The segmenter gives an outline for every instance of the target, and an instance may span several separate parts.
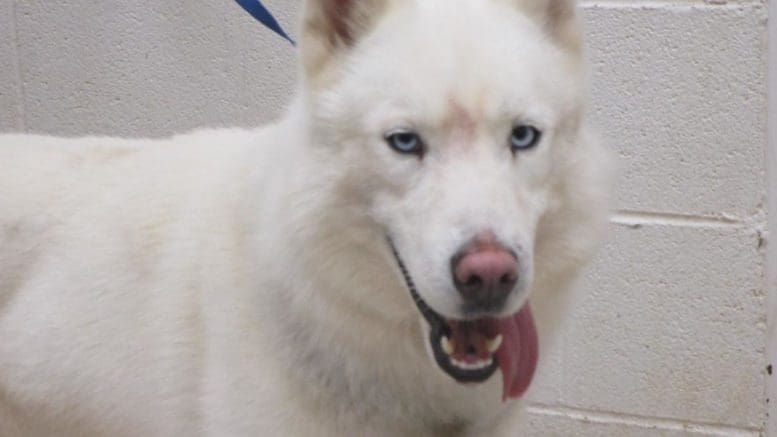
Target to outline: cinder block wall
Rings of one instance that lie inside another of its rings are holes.
[[[575,291],[576,303],[559,355],[550,357],[536,384],[527,436],[748,436],[767,435],[767,307],[766,254],[769,249],[766,218],[767,76],[767,6],[762,1],[604,0],[584,4],[593,81],[593,117],[621,160],[617,207],[609,241]],[[296,72],[293,49],[258,25],[229,0],[174,2],[0,0],[0,131],[42,132],[60,135],[104,134],[128,136],[159,136],[203,126],[252,126],[274,118],[292,93]],[[299,0],[266,0],[284,24],[292,28]]]

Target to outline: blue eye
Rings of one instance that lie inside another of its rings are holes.
[[[387,143],[396,151],[402,154],[411,154],[422,155],[424,151],[424,145],[419,135],[410,131],[399,131],[387,135],[386,138]]]
[[[531,149],[538,143],[541,137],[541,132],[536,128],[532,126],[523,124],[515,127],[512,132],[511,137],[511,147],[514,151]]]

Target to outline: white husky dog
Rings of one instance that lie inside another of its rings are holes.
[[[565,310],[565,287],[595,247],[607,213],[608,157],[587,133],[585,69],[575,5],[569,0],[319,0],[307,2],[300,32],[303,78],[298,97],[281,122],[257,131],[203,131],[162,141],[95,138],[71,139],[9,135],[0,138],[0,436],[258,436],[494,435],[511,427],[541,354],[549,350]]]

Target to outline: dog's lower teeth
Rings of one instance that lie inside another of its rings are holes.
[[[491,365],[493,361],[493,358],[489,358],[485,360],[475,361],[477,362],[469,363],[463,362],[452,358],[451,361],[452,364],[457,367],[464,370],[477,370],[485,368]]]
[[[440,344],[442,349],[446,354],[451,355],[454,351],[455,350],[454,345],[451,340],[447,337],[446,336],[442,336],[440,340]]]
[[[493,353],[497,351],[501,345],[503,338],[502,334],[499,334],[494,338],[487,341],[487,350],[491,353]]]

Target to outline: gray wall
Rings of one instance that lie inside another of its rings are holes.
[[[265,30],[231,0],[172,2],[125,2],[106,0],[43,1],[39,0],[0,0],[0,82],[0,129],[50,133],[62,135],[103,134],[127,136],[160,136],[204,126],[252,126],[273,118],[287,99],[296,76],[295,51]],[[267,2],[285,23],[293,22],[297,3],[276,1]]]
[[[535,388],[529,436],[756,436],[766,432],[766,297],[764,233],[766,226],[766,5],[760,1],[608,0],[585,4],[593,78],[593,117],[621,159],[622,170],[618,185],[618,205],[609,242],[575,292],[577,303],[561,350],[541,372]],[[176,2],[116,2],[105,0],[0,0],[0,131],[44,132],[61,135],[104,134],[131,136],[160,136],[201,126],[252,126],[271,119],[289,98],[296,74],[294,50],[257,24],[229,0]],[[289,28],[300,1],[267,0]]]

